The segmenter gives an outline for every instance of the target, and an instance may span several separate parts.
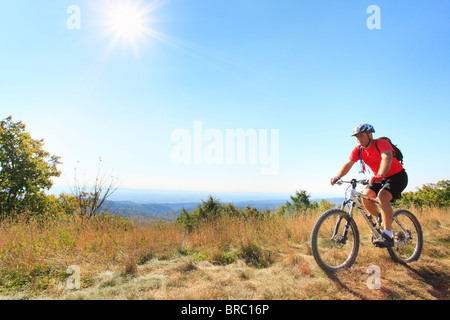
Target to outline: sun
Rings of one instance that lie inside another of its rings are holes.
[[[109,39],[109,43],[102,54],[102,59],[108,59],[120,44],[122,47],[122,52],[127,54],[131,49],[137,58],[142,58],[141,52],[146,52],[151,46],[153,39],[178,48],[181,41],[154,29],[159,21],[155,11],[161,6],[165,4],[168,0],[100,0],[90,3],[98,14],[98,18],[93,20],[97,27],[101,29],[100,34],[103,39]]]
[[[103,4],[103,17],[102,24],[107,34],[112,36],[109,47],[111,49],[121,42],[124,47],[132,46],[137,51],[138,43],[144,40],[153,33],[149,26],[151,21],[150,16],[150,12],[155,9],[159,1],[154,1],[144,6],[141,5],[141,1],[137,0],[121,0],[117,1],[109,1]]]
[[[148,18],[146,17],[146,13],[143,9],[139,9],[136,4],[133,4],[129,2],[124,2],[110,8],[107,13],[108,19],[106,23],[110,29],[112,33],[122,40],[127,41],[134,41],[143,36],[146,32],[146,23],[148,22]]]

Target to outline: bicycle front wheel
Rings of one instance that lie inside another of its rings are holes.
[[[359,233],[354,220],[345,211],[338,209],[332,209],[323,213],[316,222],[313,228],[311,236],[311,247],[314,258],[318,265],[324,270],[328,272],[335,272],[341,269],[349,268],[354,262],[358,254],[359,246]]]
[[[409,263],[418,260],[421,254],[423,247],[423,236],[420,224],[417,218],[410,212],[403,209],[399,209],[394,212],[392,226],[392,230],[395,243],[394,247],[388,249],[389,254],[393,260],[402,263]]]

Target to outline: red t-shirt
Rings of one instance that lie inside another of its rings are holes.
[[[389,142],[383,139],[374,139],[369,149],[362,148],[361,157],[365,164],[367,164],[375,175],[378,173],[380,167],[381,159],[381,153],[387,150],[392,150],[393,156],[394,156],[395,152]],[[399,172],[403,169],[402,165],[395,157],[393,157],[390,170],[385,177],[391,176]],[[352,151],[349,159],[354,162],[356,162],[360,160],[359,154],[360,146],[356,146]],[[378,151],[375,145],[376,143],[380,151]]]

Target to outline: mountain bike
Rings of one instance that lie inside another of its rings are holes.
[[[360,243],[360,238],[358,228],[354,219],[355,208],[361,213],[364,220],[370,228],[372,235],[372,242],[380,237],[383,230],[381,217],[375,218],[367,212],[362,204],[361,199],[366,199],[375,203],[379,207],[378,199],[366,195],[356,190],[357,185],[367,185],[369,180],[359,180],[353,179],[350,181],[339,180],[336,184],[341,185],[345,183],[350,185],[347,190],[345,199],[340,207],[325,211],[316,221],[311,234],[311,247],[314,258],[318,265],[324,270],[330,272],[335,272],[342,269],[350,268],[356,260],[358,254]],[[423,236],[421,227],[417,218],[410,211],[403,209],[396,209],[393,215],[392,229],[394,240],[394,246],[387,248],[389,254],[394,261],[404,264],[410,263],[419,259],[423,246]],[[349,208],[346,212],[347,205]]]

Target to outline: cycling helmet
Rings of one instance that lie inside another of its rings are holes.
[[[357,126],[353,129],[352,137],[360,133],[364,132],[371,133],[369,132],[374,133],[375,131],[375,130],[373,126],[369,124],[361,124]]]

